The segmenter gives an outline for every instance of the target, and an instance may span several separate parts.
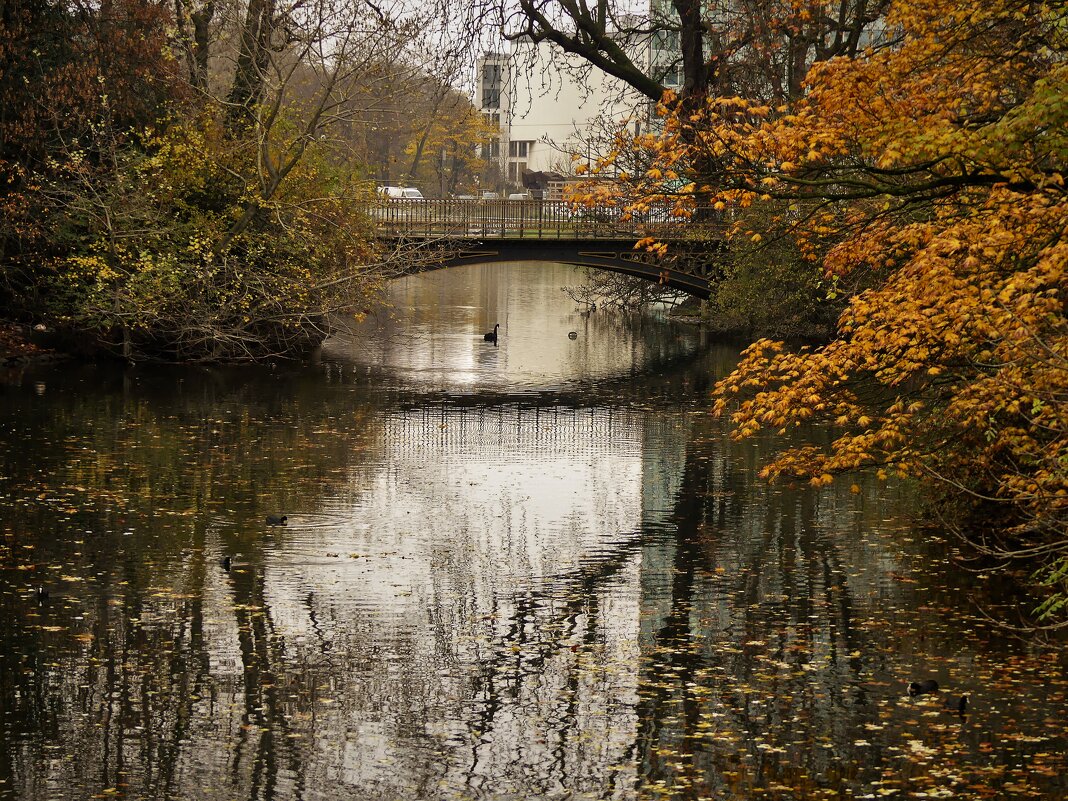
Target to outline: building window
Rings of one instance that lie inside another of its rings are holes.
[[[653,77],[667,87],[674,88],[682,85],[680,34],[676,31],[661,31],[654,34],[651,41],[651,68]]]
[[[521,183],[523,174],[527,168],[526,162],[522,161],[510,161],[508,164],[508,179],[510,183],[517,185]]]
[[[533,143],[528,141],[511,141],[509,144],[509,157],[514,158],[527,158],[529,150],[529,146]]]
[[[488,159],[496,159],[500,157],[500,138],[491,138],[482,146],[483,158]]]
[[[499,130],[500,128],[500,113],[483,113],[482,116],[483,121],[486,126]]]
[[[484,63],[482,69],[482,90],[481,95],[483,108],[496,109],[500,108],[502,85],[502,64]]]

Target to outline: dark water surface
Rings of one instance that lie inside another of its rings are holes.
[[[63,366],[8,374],[0,392],[0,799],[432,799],[1065,798],[1065,659],[993,630],[981,610],[1009,601],[996,579],[951,565],[952,544],[912,522],[915,502],[903,488],[862,480],[819,490],[766,485],[755,473],[774,441],[735,444],[706,412],[710,384],[737,360],[737,349],[667,321],[580,314],[558,287],[579,280],[571,267],[520,266],[443,271],[398,283],[395,312],[329,341],[320,364],[276,369],[178,369]],[[904,690],[914,678],[936,678],[945,691],[913,699]],[[970,696],[967,716],[941,711],[944,698]],[[496,346],[481,337],[498,321],[502,332]],[[289,515],[285,528],[263,524],[275,512]]]

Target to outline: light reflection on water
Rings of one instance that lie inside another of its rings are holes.
[[[446,389],[515,392],[557,389],[572,382],[584,386],[593,380],[624,379],[669,359],[690,361],[701,337],[695,329],[579,308],[562,294],[561,287],[581,280],[575,269],[562,265],[520,264],[506,267],[476,267],[443,271],[397,281],[393,296],[394,308],[361,325],[344,327],[325,349],[325,357],[389,372],[385,380]],[[496,345],[483,339],[497,322],[501,325]],[[478,306],[462,302],[477,297]]]
[[[705,411],[707,386],[737,358],[735,350],[661,321],[582,316],[558,290],[576,277],[569,268],[530,266],[446,271],[399,284],[394,320],[349,330],[327,346],[321,366],[268,370],[60,369],[12,375],[0,398],[0,502],[4,523],[0,617],[0,798],[366,799],[939,797],[1013,797],[1018,786],[1050,799],[1063,796],[1063,661],[994,635],[977,621],[967,593],[983,598],[982,584],[965,578],[944,585],[943,546],[911,528],[909,494],[871,483],[813,491],[764,484],[754,471],[773,441],[734,445]],[[974,712],[964,721],[902,695],[908,679],[928,675],[972,697]],[[497,320],[504,330],[496,347],[480,337]],[[265,527],[264,515],[285,511],[287,527]]]

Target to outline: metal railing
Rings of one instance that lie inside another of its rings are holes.
[[[458,239],[513,238],[552,239],[617,239],[637,236],[676,235],[698,224],[690,220],[672,217],[670,204],[654,204],[641,213],[628,213],[620,206],[576,207],[564,201],[518,200],[497,199],[487,200],[428,199],[421,200],[381,199],[368,209],[379,235],[385,237],[436,237]],[[703,228],[715,223],[710,221],[699,223]]]

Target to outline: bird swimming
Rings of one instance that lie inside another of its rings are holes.
[[[914,697],[926,693],[938,691],[939,687],[938,682],[934,680],[926,680],[918,682],[914,681],[908,685],[908,694]]]
[[[232,557],[228,555],[220,559],[220,564],[223,569],[227,571],[231,570],[232,562]]]
[[[951,697],[945,700],[944,707],[945,711],[954,712],[960,715],[966,714],[968,705],[968,695],[964,694],[957,698]]]
[[[498,338],[498,330],[500,326],[498,322],[494,327],[492,331],[484,334],[484,340],[487,341],[496,342]]]
[[[568,334],[568,338],[572,340],[573,340],[577,339],[578,335],[576,331],[570,331]]]
[[[288,518],[286,515],[272,515],[267,515],[266,521],[267,525],[276,526],[286,526]]]
[[[50,596],[49,590],[42,586],[38,586],[35,591],[35,596],[38,602],[42,602],[48,599]]]

